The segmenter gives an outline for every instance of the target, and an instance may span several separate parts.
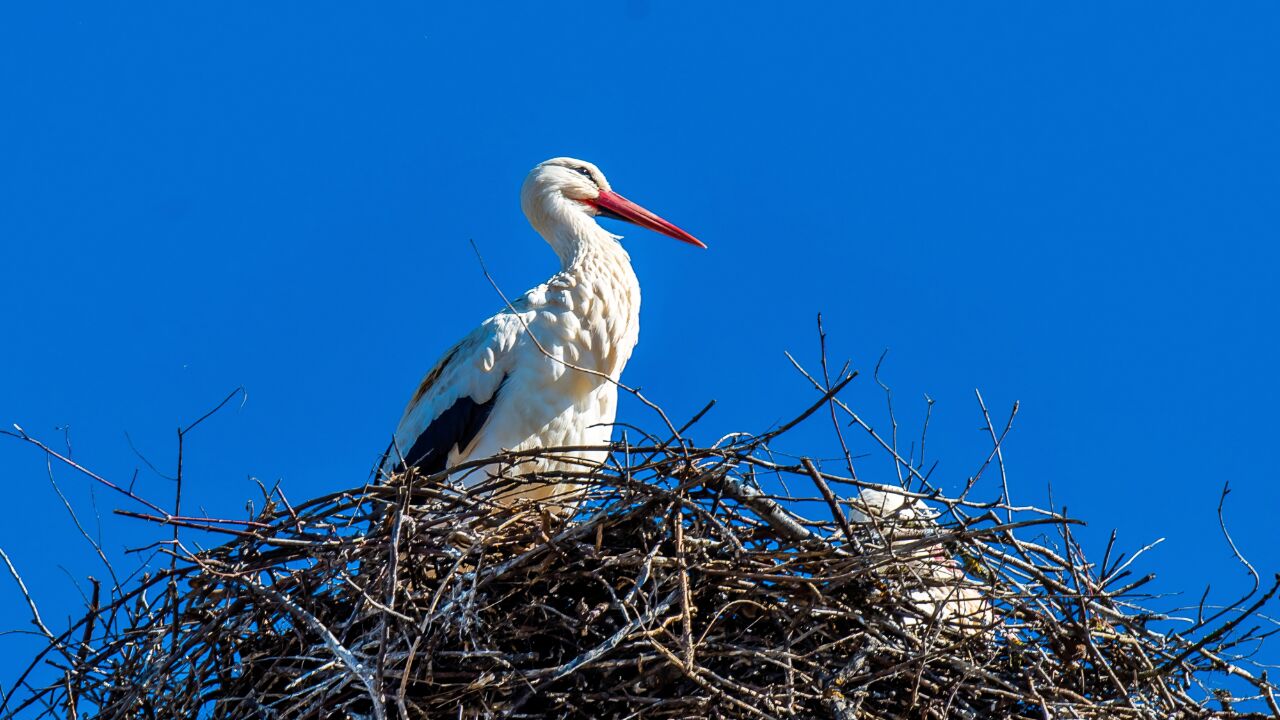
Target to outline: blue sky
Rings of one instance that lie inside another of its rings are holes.
[[[1224,482],[1233,486],[1226,513],[1238,546],[1265,575],[1280,569],[1275,533],[1280,282],[1279,6],[1273,3],[829,3],[788,10],[778,3],[701,4],[634,0],[618,4],[298,3],[12,3],[0,12],[0,303],[0,419],[60,445],[66,426],[78,461],[163,499],[173,490],[135,455],[171,469],[177,429],[241,385],[249,399],[203,425],[188,441],[186,503],[220,515],[241,513],[258,477],[300,498],[362,482],[420,376],[454,340],[500,306],[468,246],[474,239],[503,290],[517,294],[555,271],[555,258],[520,215],[517,188],[531,165],[564,154],[596,161],[618,190],[694,233],[711,247],[702,252],[637,228],[622,227],[644,289],[641,342],[624,378],[679,417],[719,399],[696,438],[709,441],[730,430],[763,430],[812,400],[782,351],[815,361],[814,314],[824,312],[832,355],[864,371],[848,398],[884,427],[883,398],[869,376],[882,351],[903,428],[919,428],[926,393],[936,400],[928,443],[943,487],[959,488],[987,451],[973,389],[980,388],[995,414],[1023,403],[1005,452],[1015,501],[1057,503],[1090,523],[1081,535],[1096,556],[1113,527],[1129,550],[1167,537],[1139,566],[1159,574],[1160,607],[1195,602],[1207,582],[1222,600],[1248,583],[1219,533],[1215,509]],[[9,510],[0,540],[55,626],[81,607],[72,579],[101,573],[47,481],[43,456],[11,440],[0,444],[0,471]],[[155,529],[109,516],[119,501],[60,469],[59,484],[92,528],[96,500],[104,544],[125,567],[124,549],[154,540]],[[814,422],[787,441],[787,451],[835,454],[830,427]],[[27,628],[21,595],[0,577],[0,617],[7,628]],[[7,683],[32,640],[0,637],[0,675]],[[889,480],[893,466],[877,457],[862,461],[864,478]],[[624,403],[622,420],[654,426],[643,408]]]

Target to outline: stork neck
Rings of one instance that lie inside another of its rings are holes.
[[[577,317],[577,323],[556,323],[556,329],[572,332],[564,339],[577,345],[582,352],[578,362],[616,378],[625,366],[638,337],[640,290],[629,256],[616,237],[602,228],[591,217],[581,214],[580,218],[540,232],[553,248],[561,260],[562,271],[549,282],[551,286],[564,293],[557,302],[562,303]]]
[[[588,267],[591,263],[616,261],[620,260],[629,265],[629,257],[618,242],[618,238],[602,228],[590,216],[578,215],[567,222],[560,224],[541,233],[554,250],[561,262],[562,270],[577,273]]]
[[[562,256],[562,283],[578,322],[568,326],[580,328],[569,338],[582,350],[579,363],[617,379],[630,356],[638,337],[639,326],[640,288],[628,254],[615,237],[591,221],[597,233],[579,239],[572,247],[572,252]],[[583,333],[590,339],[584,343]]]
[[[571,252],[561,256],[563,273],[572,277],[576,292],[605,299],[619,318],[628,317],[628,323],[619,323],[619,330],[624,330],[624,326],[634,323],[640,302],[639,283],[632,267],[629,255],[615,236],[591,222],[597,232],[591,236],[583,238],[571,246]]]
[[[560,258],[563,270],[578,276],[582,276],[606,267],[611,271],[618,266],[624,266],[630,270],[630,258],[615,236],[596,226],[596,232],[586,236],[579,235],[572,241],[557,247],[557,253]]]
[[[576,286],[590,288],[588,292],[619,296],[617,302],[631,306],[630,314],[634,314],[639,304],[639,287],[628,254],[619,242],[619,238],[601,227],[593,218],[559,197],[543,203],[526,202],[525,208],[532,225],[548,243],[561,261],[562,273],[574,278]]]

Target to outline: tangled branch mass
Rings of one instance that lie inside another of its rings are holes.
[[[721,718],[1271,718],[1240,709],[1221,684],[1229,675],[1256,689],[1252,705],[1276,712],[1270,682],[1233,661],[1232,651],[1257,633],[1245,623],[1272,594],[1262,592],[1177,634],[1137,600],[1135,582],[1121,558],[1086,561],[1068,518],[1044,510],[944,496],[888,444],[883,449],[904,473],[904,485],[878,485],[828,471],[811,459],[784,460],[770,451],[798,421],[838,400],[832,394],[768,435],[732,435],[708,447],[695,447],[679,433],[649,440],[646,447],[614,446],[605,466],[583,463],[554,477],[496,478],[473,488],[416,473],[294,504],[278,488],[266,491],[265,508],[249,521],[196,520],[146,512],[144,519],[226,536],[226,543],[203,551],[179,541],[172,565],[95,597],[85,617],[54,639],[6,699],[6,713],[43,717],[394,718],[422,717]],[[573,488],[574,514],[557,513],[554,504],[503,500],[530,482]]]

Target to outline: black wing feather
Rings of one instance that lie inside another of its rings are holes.
[[[433,474],[444,470],[451,450],[456,447],[462,449],[470,445],[486,422],[502,389],[504,379],[489,400],[479,404],[469,396],[463,396],[433,420],[415,440],[402,459],[397,461],[391,472],[399,473],[409,466],[424,474]],[[386,466],[386,455],[381,465]]]

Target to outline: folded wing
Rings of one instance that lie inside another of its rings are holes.
[[[392,441],[379,466],[381,473],[392,474],[411,467],[429,475],[443,470],[451,463],[463,459],[484,431],[510,368],[512,352],[523,330],[519,317],[503,312],[487,321],[447,352],[426,375],[405,410]]]

